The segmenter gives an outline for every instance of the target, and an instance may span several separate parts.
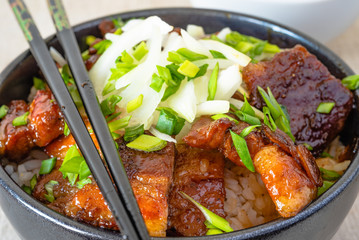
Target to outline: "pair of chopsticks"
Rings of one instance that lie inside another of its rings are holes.
[[[63,6],[61,0],[48,0],[49,8],[55,25],[57,30],[57,36],[64,50],[85,108],[86,112],[98,141],[109,171],[110,175],[99,154],[61,76],[50,54],[46,45],[32,19],[27,8],[22,0],[9,0],[11,7],[30,46],[31,51],[42,72],[47,80],[47,82],[63,113],[66,121],[102,193],[110,208],[122,234],[132,239],[149,239],[148,233],[133,193],[123,165],[108,127],[105,119],[102,113],[90,80],[87,72],[85,68],[75,36],[70,26]]]

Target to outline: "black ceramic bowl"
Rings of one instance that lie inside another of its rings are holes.
[[[352,164],[335,185],[296,216],[288,219],[279,219],[256,227],[221,235],[207,237],[207,239],[320,239],[330,239],[337,230],[351,207],[357,195],[359,186],[358,182],[359,160],[358,154],[353,154]],[[157,9],[125,13],[107,17],[110,18],[120,16],[124,19],[157,15],[172,25],[184,28],[190,23],[204,26],[206,32],[210,33],[218,31],[224,27],[229,27],[242,33],[264,39],[276,44],[283,48],[292,47],[296,44],[301,44],[314,54],[329,68],[330,72],[338,78],[353,74],[352,70],[340,59],[324,46],[304,35],[274,23],[244,15],[219,11],[194,9],[180,9]],[[51,210],[25,193],[21,188],[14,183],[1,166],[0,169],[0,202],[3,210],[22,239],[118,239],[122,238],[120,233],[92,227],[72,220]],[[25,99],[32,84],[32,76],[38,73],[39,69],[29,51],[26,51],[12,62],[0,75],[0,104],[8,103],[12,99]],[[358,109],[355,107],[346,125],[346,129],[342,134],[342,140],[357,150],[358,122],[359,118],[357,114]],[[100,34],[97,28],[102,19],[98,19],[79,25],[74,28],[77,38],[84,48],[84,36],[91,34],[96,35]],[[60,49],[56,38],[52,37],[48,40],[48,44]],[[358,93],[355,93],[355,100],[358,101]]]

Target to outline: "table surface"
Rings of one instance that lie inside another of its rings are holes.
[[[124,1],[104,0],[100,1],[96,0],[79,0],[73,1],[67,0],[63,0],[71,24],[76,24],[103,16],[131,10],[160,7],[172,7],[183,6],[187,7],[191,6],[189,0],[138,0]],[[0,72],[19,54],[28,48],[28,46],[6,0],[0,0],[1,3],[0,12],[1,19],[0,24],[0,35],[2,39],[0,46]],[[337,54],[357,73],[359,73],[359,17],[349,29],[337,38],[326,44],[332,50]],[[42,36],[46,37],[55,32],[53,25],[47,10],[46,0],[25,0],[40,31]],[[359,239],[359,197],[348,215],[333,239],[340,240]],[[6,239],[17,240],[19,238],[0,208],[0,231],[1,239]]]

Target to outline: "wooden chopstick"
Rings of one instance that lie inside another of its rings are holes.
[[[77,144],[86,160],[89,167],[101,191],[109,206],[122,233],[131,239],[140,239],[141,237],[136,230],[129,213],[126,209],[127,202],[123,203],[113,184],[106,168],[103,163],[101,158],[77,109],[65,84],[50,54],[47,47],[38,30],[26,6],[22,0],[9,0],[10,5],[29,44],[31,52],[45,77],[50,88],[65,117],[65,119],[75,139]],[[124,183],[129,185],[128,180]]]
[[[64,8],[61,0],[47,0],[51,15],[57,30],[57,36],[65,52],[66,58],[68,61],[81,97],[84,103],[85,109],[100,145],[103,155],[116,186],[120,193],[120,196],[123,198],[128,211],[139,234],[142,239],[148,239],[149,237],[146,226],[144,222],[135,198],[125,170],[108,127],[106,120],[101,111],[93,86],[83,62],[79,47],[76,40],[74,33],[70,25]]]

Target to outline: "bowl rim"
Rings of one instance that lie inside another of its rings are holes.
[[[335,65],[348,75],[354,73],[345,62],[328,48],[309,36],[291,28],[279,23],[250,15],[234,12],[201,8],[181,8],[156,8],[116,13],[95,19],[91,19],[73,26],[74,31],[79,31],[103,20],[121,16],[126,19],[130,16],[141,16],[160,15],[166,13],[178,13],[184,11],[206,16],[212,16],[224,15],[228,17],[235,16],[257,24],[263,25],[286,35],[297,37],[318,51],[322,51],[331,61],[335,60]],[[359,174],[359,156],[357,150],[348,168],[343,175],[332,187],[295,216],[287,219],[278,219],[259,225],[241,230],[223,234],[220,238],[232,238],[243,239],[260,237],[267,234],[283,230],[293,225],[302,221],[330,203],[347,188],[347,186],[357,178]],[[25,193],[11,178],[1,165],[0,170],[0,185],[8,191],[10,195],[29,209],[56,225],[60,225],[67,230],[76,232],[80,234],[103,237],[122,237],[121,233],[106,229],[98,228],[73,220],[49,208],[31,196]],[[12,71],[31,55],[30,50],[27,49],[7,65],[0,74],[0,87]],[[54,34],[45,39],[47,43],[57,38]],[[355,98],[355,102],[358,102],[359,89],[354,94]],[[206,239],[219,239],[214,236],[207,236]],[[357,138],[355,144],[355,149],[359,149]],[[199,237],[192,237],[186,239],[199,239]],[[165,239],[172,239],[170,236]],[[355,110],[358,111],[357,106]]]

